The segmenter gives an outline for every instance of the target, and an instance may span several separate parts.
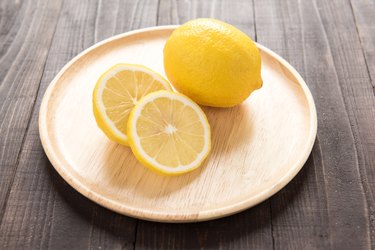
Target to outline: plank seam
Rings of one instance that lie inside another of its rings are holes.
[[[272,208],[272,204],[271,200],[267,201],[269,202],[270,216],[270,223],[271,229],[272,245],[272,249],[275,250],[275,241],[274,232],[273,219]]]
[[[98,20],[99,13],[102,3],[102,2],[103,1],[99,0],[97,5],[95,17],[94,32],[94,43],[98,42],[98,37],[97,30],[99,29],[97,29],[99,18]]]
[[[253,17],[254,35],[254,39],[257,43],[257,35],[256,20],[255,5],[255,4],[254,0],[252,0]]]
[[[157,2],[157,8],[156,12],[157,10],[156,19],[156,26],[159,26],[159,19],[160,9],[161,1],[159,0]]]
[[[323,153],[318,135],[318,133],[316,137],[316,142],[315,142],[318,148],[318,152],[320,156],[320,161],[322,174],[324,183],[323,187],[325,199],[324,205],[325,203],[325,210],[328,211],[328,197],[326,185],[327,182],[328,184],[328,181],[324,173],[325,171],[325,167],[323,159]],[[331,249],[332,249],[332,237],[329,236],[329,242],[328,242]],[[329,226],[330,224],[330,219],[329,214],[327,211],[327,220]],[[315,158],[312,154],[312,161],[316,167]],[[315,179],[318,184],[316,171],[314,171]],[[330,228],[327,228],[328,232],[327,232],[330,236]]]
[[[137,239],[138,233],[138,229],[139,219],[136,219],[136,223],[134,233],[133,249],[135,250],[136,248]]]
[[[56,204],[56,198],[55,196],[56,192],[53,192],[53,197],[52,204],[51,215],[50,220],[52,221],[54,217],[54,215]],[[52,222],[48,233],[48,237],[47,248],[50,249],[51,249],[51,241],[52,237],[51,237],[53,229],[53,225]],[[56,187],[56,183],[54,182],[52,182],[52,185],[55,190]]]

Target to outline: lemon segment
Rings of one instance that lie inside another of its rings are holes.
[[[124,145],[128,145],[127,128],[127,123],[130,112],[138,101],[140,99],[144,96],[152,92],[164,89],[170,90],[170,86],[168,81],[158,74],[145,66],[129,64],[116,64],[104,73],[97,82],[93,94],[93,110],[96,121],[99,127],[106,135],[110,139]]]
[[[128,129],[129,143],[134,154],[139,161],[144,165],[162,174],[169,175],[176,175],[188,172],[193,170],[200,166],[209,153],[211,146],[211,137],[210,126],[204,113],[198,105],[182,94],[162,90],[147,95],[140,100],[131,112],[128,123]]]

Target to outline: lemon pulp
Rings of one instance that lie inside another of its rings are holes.
[[[127,123],[130,112],[139,100],[144,96],[152,92],[163,89],[170,89],[168,81],[158,74],[150,69],[141,65],[123,64],[117,64],[112,67],[101,76],[97,82],[93,94],[93,109],[95,118],[98,125],[108,138],[121,144],[128,145],[127,128]]]
[[[183,95],[169,91],[157,91],[146,96],[140,100],[131,112],[128,124],[128,128],[129,142],[133,152],[139,161],[148,167],[160,173],[168,175],[175,175],[185,173],[196,169],[203,161],[209,153],[211,145],[211,137],[210,128],[206,116],[199,106],[187,97]]]

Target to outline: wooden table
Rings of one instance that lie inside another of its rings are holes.
[[[8,249],[91,249],[136,248],[185,249],[190,248],[257,249],[369,249],[375,246],[375,141],[375,0],[286,0],[217,0],[213,1],[171,0],[106,0],[80,1],[72,0],[36,1],[1,0],[0,8],[0,248]],[[256,207],[226,218],[208,222],[188,224],[166,224],[143,221],[119,215],[94,204],[71,188],[55,171],[46,157],[39,139],[37,119],[42,96],[53,77],[75,55],[97,42],[116,34],[143,27],[170,24],[178,24],[197,17],[214,17],[228,22],[243,30],[252,38],[283,56],[299,71],[306,81],[315,99],[318,116],[318,134],[311,156],[297,177],[276,195]]]

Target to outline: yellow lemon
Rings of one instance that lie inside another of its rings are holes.
[[[149,93],[159,90],[165,89],[169,90],[170,88],[168,81],[158,74],[145,66],[128,64],[116,64],[101,75],[97,82],[93,92],[93,111],[98,127],[106,134],[108,138],[121,144],[128,145],[127,128],[128,119],[130,112],[138,101],[138,100]]]
[[[218,107],[228,107],[236,105],[243,101],[256,89],[262,87],[261,70],[261,60],[259,51],[254,42],[245,34],[233,26],[218,20],[205,18],[190,21],[177,28],[171,35],[167,41],[164,48],[164,66],[167,77],[175,88],[180,92],[186,95],[198,103],[204,105]]]
[[[177,175],[191,171],[199,167],[210,151],[211,145],[211,137],[210,126],[204,113],[198,105],[184,95],[168,91],[162,90],[147,95],[140,100],[131,112],[128,123],[128,133],[129,143],[134,154],[139,161],[144,165],[162,174],[169,175]]]

